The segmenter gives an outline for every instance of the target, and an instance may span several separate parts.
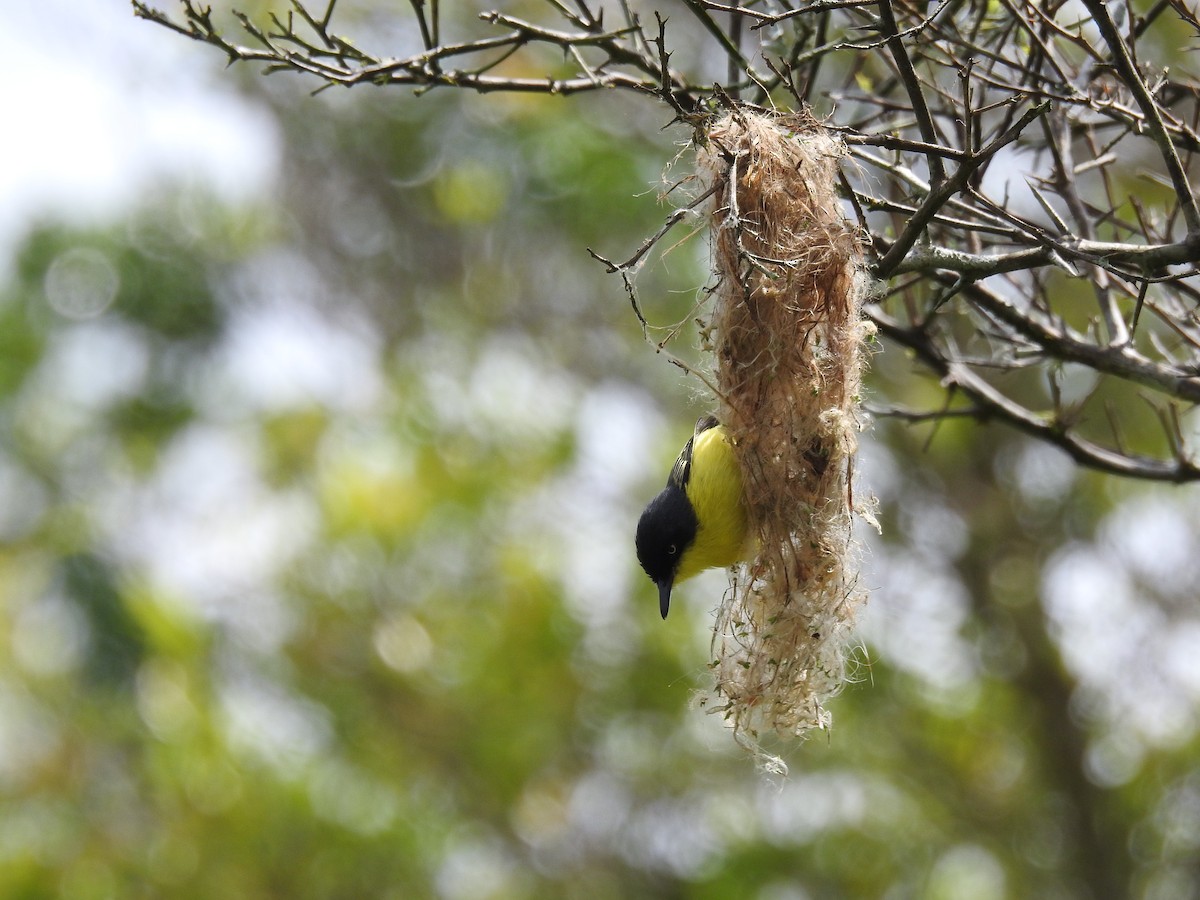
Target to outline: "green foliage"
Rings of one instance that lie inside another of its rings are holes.
[[[44,348],[39,333],[29,320],[23,307],[14,302],[6,302],[0,309],[0,388],[8,396],[22,383],[39,359]]]
[[[129,688],[144,658],[144,643],[136,622],[127,611],[110,567],[90,552],[63,557],[58,565],[63,595],[82,612],[89,637],[88,654],[82,675],[86,681]]]
[[[884,537],[872,545],[860,680],[835,701],[832,733],[799,746],[777,746],[793,770],[787,781],[768,778],[689,697],[707,685],[707,629],[720,578],[687,589],[665,625],[632,555],[632,525],[698,410],[676,370],[646,344],[622,288],[583,252],[629,253],[660,217],[652,183],[681,136],[644,121],[609,128],[593,109],[539,100],[306,96],[271,88],[287,150],[279,210],[227,209],[165,197],[111,229],[33,229],[0,298],[0,631],[13,651],[0,660],[0,895],[8,897],[891,897],[1162,896],[1197,864],[1195,699],[1179,669],[1156,665],[1148,648],[1194,621],[1192,582],[1154,575],[1120,537],[1129,507],[1156,495],[1077,473],[1009,432],[951,419],[936,425],[882,422],[864,440],[866,482],[880,495]],[[1099,596],[1090,639],[1049,586],[1068,552],[1089,549],[1154,585],[1117,606]],[[638,284],[655,324],[686,320],[704,276],[695,247],[648,266]],[[940,397],[891,350],[876,357],[872,392],[925,409]],[[1159,733],[1102,674],[1113,668],[1158,684],[1182,723]],[[61,296],[103,305],[53,307],[45,288],[61,259],[74,266]],[[246,325],[265,315],[295,343],[277,345]],[[1133,758],[1123,780],[1097,762]],[[1182,510],[1177,528],[1200,533],[1193,510]]]
[[[40,293],[47,284],[55,267],[83,248],[98,253],[119,275],[112,305],[122,317],[167,340],[212,341],[220,331],[221,317],[207,283],[208,276],[202,257],[185,252],[189,242],[185,240],[160,240],[158,246],[145,247],[128,244],[115,234],[83,234],[53,230],[42,230],[32,234],[18,256],[16,268],[20,282],[26,290]],[[49,301],[55,305],[52,291]]]

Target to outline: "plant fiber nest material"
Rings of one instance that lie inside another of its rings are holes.
[[[717,610],[711,653],[716,689],[703,705],[722,715],[739,740],[757,750],[760,735],[796,736],[831,723],[824,704],[845,682],[850,629],[863,595],[857,584],[858,547],[852,535],[852,515],[857,511],[873,523],[869,509],[855,510],[852,483],[860,420],[860,382],[865,355],[863,345],[874,330],[860,315],[866,281],[860,244],[846,222],[835,189],[843,145],[808,116],[776,116],[736,109],[711,125],[698,155],[705,186],[714,188],[710,223],[715,282],[711,327],[721,419],[733,436],[751,534],[757,540],[754,559],[735,568],[731,586]]]

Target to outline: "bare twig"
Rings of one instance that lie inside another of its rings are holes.
[[[895,0],[683,0],[672,19],[657,10],[645,23],[629,0],[581,0],[551,0],[481,13],[483,30],[456,32],[436,0],[409,0],[403,10],[419,50],[403,57],[374,56],[334,30],[336,0],[290,0],[290,12],[257,20],[243,16],[228,34],[200,0],[181,0],[175,16],[133,0],[136,15],[216,49],[229,60],[302,75],[320,86],[364,84],[548,94],[615,91],[656,106],[703,144],[713,115],[735,109],[811,105],[850,151],[839,178],[847,209],[874,258],[875,293],[869,310],[886,342],[903,346],[962,403],[934,413],[895,413],[908,422],[953,415],[996,419],[1062,448],[1081,464],[1134,477],[1186,482],[1196,477],[1176,406],[1200,402],[1200,210],[1188,170],[1200,148],[1200,82],[1159,65],[1140,46],[1181,24],[1200,38],[1200,19],[1183,0],[1158,0],[1143,14],[1118,21],[1112,3],[1084,0],[1085,20],[1067,4],[1020,0],[981,5],[945,0],[931,7]],[[1113,380],[1152,391],[1161,427],[1159,459],[1131,452],[1121,408],[1099,389]],[[642,328],[649,329],[633,281],[651,251],[706,198],[685,202],[622,263],[591,254],[621,279]],[[1055,402],[1053,372],[1065,364],[1095,372],[1096,395]],[[740,247],[747,272],[791,266],[789,259]],[[1005,372],[1040,371],[1052,397],[1029,393]],[[1104,447],[1088,436],[1089,417],[1108,423]],[[723,64],[726,85],[711,84],[714,63]],[[679,48],[699,46],[718,53],[686,56]],[[683,323],[653,342],[661,352]]]

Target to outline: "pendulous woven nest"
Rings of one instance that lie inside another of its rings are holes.
[[[845,683],[850,627],[864,595],[857,583],[858,548],[851,531],[855,511],[873,523],[869,509],[856,509],[852,486],[860,418],[860,381],[865,357],[864,344],[874,330],[859,314],[867,283],[860,243],[846,221],[835,189],[843,145],[808,115],[781,116],[735,109],[709,126],[699,150],[699,170],[706,187],[714,188],[710,222],[715,283],[711,322],[720,418],[731,431],[744,482],[745,503],[758,555],[734,571],[731,586],[717,610],[711,661],[716,686],[703,705],[722,716],[738,738],[756,749],[767,734],[795,736],[831,723],[824,703]]]

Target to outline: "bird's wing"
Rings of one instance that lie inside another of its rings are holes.
[[[694,436],[687,441],[673,467],[668,480],[668,487],[672,486],[685,490],[690,474],[693,449]]]
[[[702,416],[697,422],[693,434],[686,443],[675,463],[668,480],[668,485],[673,485],[681,489],[685,489],[689,479],[695,438],[702,433],[718,425],[718,420],[712,415]]]

